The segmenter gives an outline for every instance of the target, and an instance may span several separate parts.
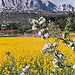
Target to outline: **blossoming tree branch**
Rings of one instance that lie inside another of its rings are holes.
[[[48,41],[44,46],[41,51],[41,53],[47,54],[50,53],[51,57],[54,58],[53,65],[55,65],[55,69],[53,70],[54,69],[50,69],[54,72],[55,72],[57,68],[65,67],[65,66],[70,68],[74,70],[75,70],[75,64],[72,65],[72,66],[65,64],[64,63],[65,58],[66,59],[60,50],[57,49],[59,45],[59,41],[62,40],[62,43],[65,43],[65,46],[69,47],[67,48],[71,48],[71,50],[75,52],[75,40],[70,38],[69,33],[71,30],[71,20],[72,19],[68,18],[66,23],[66,27],[65,27],[63,32],[59,29],[57,29],[56,25],[53,24],[55,23],[49,20],[48,23],[44,17],[40,17],[38,20],[34,19],[29,19],[30,24],[32,24],[32,30],[38,30],[38,35],[42,37],[41,38],[44,40],[47,40]],[[56,38],[55,42],[51,43],[49,40],[50,37],[55,37]]]

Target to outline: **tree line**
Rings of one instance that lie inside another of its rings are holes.
[[[70,17],[71,19],[71,24],[72,30],[70,31],[75,31],[75,12],[70,12],[66,14],[54,15],[44,16],[44,17],[47,21],[48,22],[50,20],[54,22],[56,26],[57,24],[62,31],[65,27],[66,23],[66,18]]]

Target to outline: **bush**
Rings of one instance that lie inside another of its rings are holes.
[[[18,31],[16,30],[14,30],[13,34],[18,34]]]
[[[33,32],[33,30],[30,30],[25,32],[28,34],[32,34]]]

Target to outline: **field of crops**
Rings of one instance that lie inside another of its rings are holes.
[[[70,33],[70,35],[74,35],[75,37],[75,33]]]
[[[10,56],[6,56],[8,55],[5,53],[9,51],[11,54],[13,58],[13,60],[15,60],[14,62],[20,72],[21,72],[22,68],[26,66],[30,66],[31,70],[31,74],[29,74],[29,72],[25,74],[28,75],[50,75],[51,71],[51,69],[54,69],[54,64],[53,66],[52,62],[54,59],[50,57],[50,54],[46,55],[45,55],[41,53],[41,49],[42,49],[44,45],[47,41],[40,39],[42,38],[28,37],[8,37],[6,38],[0,38],[0,75],[16,75],[15,72],[15,68],[10,64],[14,63],[12,61],[11,63]],[[65,44],[63,44],[60,40],[59,45],[61,45],[57,48],[63,53],[66,58],[67,59],[63,62],[69,65],[73,65],[75,62],[75,54],[69,47],[69,50],[66,46],[65,48]],[[65,67],[65,71],[62,70],[64,69],[60,68],[58,69],[59,75],[67,75],[67,72],[71,72]],[[50,40],[49,38],[50,42],[52,42],[56,39],[50,38]]]

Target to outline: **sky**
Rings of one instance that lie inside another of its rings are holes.
[[[74,7],[75,5],[75,0],[48,0],[51,1],[53,3],[58,5],[59,4],[64,4],[64,3],[73,5]],[[45,0],[45,1],[46,1],[47,0]]]

